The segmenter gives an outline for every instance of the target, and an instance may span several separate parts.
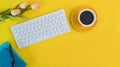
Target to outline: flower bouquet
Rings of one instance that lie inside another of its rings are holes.
[[[27,17],[22,14],[25,12],[25,11],[37,9],[39,7],[39,3],[37,2],[31,5],[28,4],[28,2],[22,2],[22,3],[17,5],[17,6],[12,9],[10,9],[10,8],[1,12],[0,13],[0,21],[5,22],[5,19],[10,18],[14,20],[18,20],[17,19],[16,17],[27,18]]]

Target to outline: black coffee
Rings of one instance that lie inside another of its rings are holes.
[[[80,18],[81,23],[83,23],[85,25],[89,25],[93,22],[94,18],[93,13],[92,13],[89,11],[85,11],[81,13]]]

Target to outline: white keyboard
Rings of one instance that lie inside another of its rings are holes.
[[[29,46],[38,42],[43,41],[56,36],[69,32],[70,32],[70,28],[67,20],[66,15],[64,11],[64,9],[60,9],[62,10],[59,10],[55,12],[39,17],[25,22],[19,24],[11,27],[12,32],[13,34],[18,47],[19,48],[21,48]]]

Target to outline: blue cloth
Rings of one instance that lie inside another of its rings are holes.
[[[4,42],[1,46],[0,44],[0,67],[12,67],[10,53],[10,46],[8,42]],[[21,58],[15,51],[12,47],[12,50],[14,58],[15,63],[15,67],[25,67],[26,65],[26,64]]]

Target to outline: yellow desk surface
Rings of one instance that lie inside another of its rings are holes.
[[[32,10],[25,13],[25,15],[29,17],[31,19],[59,9],[64,8],[67,14],[67,17],[71,27],[71,32],[54,38],[44,41],[28,47],[22,49],[18,49],[15,43],[15,41],[10,30],[10,26],[21,23],[26,20],[22,19],[19,19],[19,21],[15,21],[8,19],[7,19],[5,23],[0,23],[0,43],[3,43],[4,41],[8,41],[12,43],[12,45],[15,49],[27,63],[27,67],[120,67],[120,18],[120,0],[25,0],[28,1],[29,3],[40,2],[41,4],[41,6],[36,10]],[[96,11],[98,16],[97,20],[98,20],[97,24],[92,30],[85,32],[79,32],[74,29],[71,24],[70,17],[72,12],[75,8],[79,6],[83,6],[83,5],[92,7]],[[24,1],[24,0],[0,0],[0,11],[1,11],[8,8],[9,7],[11,8]]]

